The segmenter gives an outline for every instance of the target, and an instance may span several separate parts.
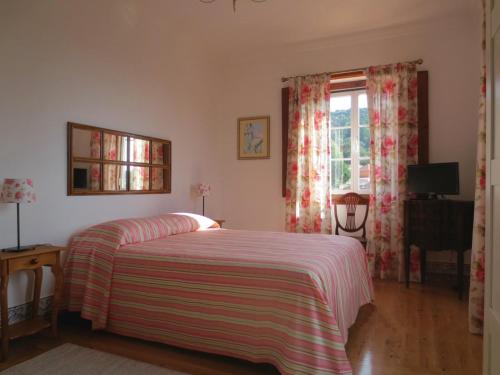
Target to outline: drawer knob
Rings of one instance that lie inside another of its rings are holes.
[[[32,258],[30,262],[31,264],[35,265],[39,263],[39,259],[37,258]]]

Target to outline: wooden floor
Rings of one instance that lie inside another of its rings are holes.
[[[467,333],[467,302],[457,300],[456,294],[449,286],[427,285],[414,285],[408,290],[400,283],[376,281],[375,286],[375,304],[363,307],[355,325],[351,328],[347,351],[356,375],[416,375],[424,374],[481,375],[482,338]],[[36,336],[19,339],[12,342],[9,359],[0,365],[1,370],[28,359],[65,342],[69,342],[121,355],[195,375],[220,375],[224,374],[253,375],[279,374],[272,366],[254,364],[234,359],[179,349],[160,344],[127,338],[104,332],[92,332],[87,324],[75,316],[67,315],[62,318],[60,339],[56,339],[40,334]]]

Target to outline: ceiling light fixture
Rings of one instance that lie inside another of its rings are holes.
[[[216,1],[217,0],[200,0],[201,2],[206,3],[212,3]],[[233,0],[233,11],[236,12],[236,4],[237,0]],[[267,0],[250,0],[255,3],[260,3],[265,1]]]

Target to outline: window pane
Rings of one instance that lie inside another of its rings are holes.
[[[140,163],[149,163],[149,155],[150,157],[149,146],[150,142],[146,140],[134,138],[130,137],[130,161]]]
[[[127,161],[127,137],[108,133],[104,133],[103,145],[104,147],[104,159],[106,160],[123,161]]]
[[[332,158],[351,158],[351,128],[342,128],[340,129],[332,129],[332,150],[331,155],[332,153]]]
[[[368,127],[360,127],[359,130],[359,149],[360,157],[369,157],[370,155],[370,131]]]
[[[370,189],[370,168],[369,159],[362,159],[361,161],[360,159],[359,172],[359,190],[365,190],[365,191]]]
[[[332,160],[332,188],[335,190],[351,190],[351,160]]]
[[[336,96],[330,98],[330,103],[331,127],[349,127],[351,124],[351,96]]]
[[[124,165],[108,164],[104,164],[104,170],[103,183],[105,191],[125,191],[127,187],[126,188],[127,174],[127,167]]]
[[[367,94],[360,94],[358,97],[359,117],[359,125],[369,125],[368,118],[367,96]]]
[[[138,191],[141,190],[149,190],[149,167],[130,166],[130,190]]]

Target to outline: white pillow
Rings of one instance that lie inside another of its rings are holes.
[[[219,224],[213,220],[207,217],[201,215],[190,213],[173,213],[177,215],[182,215],[190,217],[198,222],[199,226],[199,230],[204,230],[216,228],[220,228]]]

